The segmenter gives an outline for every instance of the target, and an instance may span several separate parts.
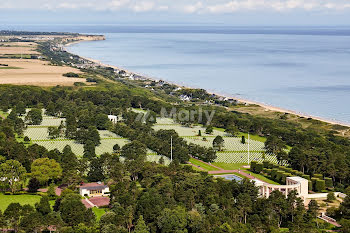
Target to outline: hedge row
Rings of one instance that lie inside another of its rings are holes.
[[[298,176],[308,180],[309,182],[309,190],[313,190],[317,192],[321,192],[328,188],[333,187],[333,182],[331,178],[325,177],[321,174],[315,174],[311,177],[301,172],[288,167],[276,165],[268,161],[264,161],[263,163],[259,163],[255,161],[251,161],[251,169],[254,173],[258,173],[258,174],[262,172],[266,174],[273,180],[279,183],[284,184],[286,183],[286,178],[293,176]]]

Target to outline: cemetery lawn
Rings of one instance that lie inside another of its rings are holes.
[[[198,160],[191,158],[190,158],[189,162],[197,166],[199,166],[207,171],[215,171],[220,170],[207,164]]]

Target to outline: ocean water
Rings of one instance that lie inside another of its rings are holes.
[[[140,27],[98,28],[94,30],[90,27],[87,33],[95,32],[106,35],[106,41],[85,42],[72,45],[68,49],[73,53],[99,60],[103,63],[117,66],[154,78],[161,79],[188,86],[207,89],[216,92],[244,99],[255,101],[305,114],[350,124],[350,30],[346,28],[238,28],[226,28],[212,29],[204,27],[164,28],[159,29]]]

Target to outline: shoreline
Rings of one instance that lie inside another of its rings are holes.
[[[240,103],[252,105],[257,105],[261,107],[266,111],[278,112],[282,113],[286,113],[300,117],[309,118],[333,125],[339,125],[347,127],[350,127],[350,123],[341,122],[336,120],[333,120],[317,116],[310,115],[306,113],[302,113],[295,110],[284,109],[283,107],[278,107],[263,103],[246,99],[241,98],[234,96],[225,94],[215,91],[205,90],[210,94],[215,94],[216,96],[223,97],[236,100],[240,102]],[[148,80],[153,81],[157,81],[162,80],[170,84],[175,85],[179,87],[186,88],[201,88],[199,87],[192,87],[185,84],[174,83],[173,81],[169,81],[165,79],[160,79],[152,78],[146,75],[135,72],[113,65],[105,64],[98,60],[91,58],[82,56],[78,54],[75,54],[76,55],[84,59],[100,65],[100,66],[111,67],[118,70],[123,70],[130,74],[137,75],[143,77]],[[81,41],[76,41],[64,44],[64,49],[68,52],[74,54],[68,48],[70,46],[78,43],[92,41],[90,40],[79,40]]]

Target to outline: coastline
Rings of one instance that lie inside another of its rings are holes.
[[[300,117],[309,118],[333,125],[339,125],[347,127],[350,127],[350,123],[341,122],[336,120],[332,120],[325,118],[295,111],[295,110],[284,109],[283,107],[278,107],[266,104],[259,102],[240,98],[235,96],[219,93],[221,92],[205,90],[210,94],[215,94],[216,96],[223,97],[236,100],[243,104],[256,105],[263,107],[265,111],[269,111],[282,113],[286,113]],[[151,81],[159,81],[160,79],[152,78],[146,75],[135,72],[113,65],[105,64],[98,60],[92,58],[80,56],[79,54],[74,54],[76,55],[84,59],[100,65],[100,66],[111,67],[118,70],[124,70],[125,72],[143,77]],[[64,49],[68,52],[73,54],[68,47],[74,44],[91,41],[92,40],[81,40],[72,42],[64,44]],[[172,82],[165,79],[161,79],[162,80],[170,84],[176,85],[176,86],[184,88],[199,88],[197,87],[192,87],[185,84],[181,84]]]

